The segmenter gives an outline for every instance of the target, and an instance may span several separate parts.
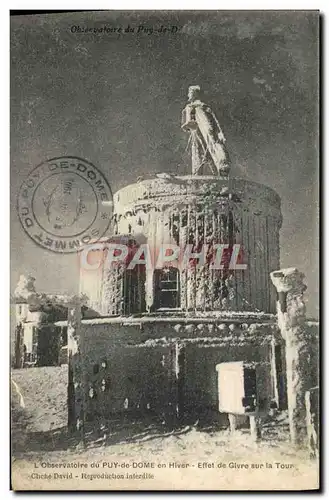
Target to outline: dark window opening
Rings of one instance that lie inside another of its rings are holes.
[[[155,305],[156,309],[165,308],[180,308],[179,277],[179,270],[172,267],[156,270],[154,274],[155,292]]]

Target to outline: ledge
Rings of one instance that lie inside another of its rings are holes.
[[[82,324],[89,325],[113,324],[130,325],[150,324],[155,323],[196,324],[200,323],[209,324],[218,324],[218,323],[233,324],[240,323],[253,324],[257,323],[262,324],[267,323],[272,324],[276,324],[276,315],[262,312],[236,312],[222,311],[217,313],[212,312],[208,313],[196,313],[192,316],[185,313],[180,314],[176,312],[172,315],[161,313],[154,315],[124,316],[97,317],[97,318],[82,319]],[[66,326],[67,321],[59,321],[54,324],[57,326]]]

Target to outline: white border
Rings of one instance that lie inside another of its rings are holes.
[[[17,9],[64,10],[98,10],[102,9],[107,10],[202,10],[304,10],[315,10],[319,9],[324,11],[327,3],[326,1],[322,0],[316,3],[305,0],[277,0],[276,2],[267,0],[256,0],[245,2],[238,0],[230,0],[230,2],[207,0],[200,2],[200,0],[158,0],[154,1],[146,0],[141,1],[125,0],[120,0],[120,5],[117,3],[111,4],[111,2],[100,0],[94,3],[84,0],[71,0],[69,3],[64,0],[59,0],[55,2],[40,2],[42,1],[27,2],[27,0],[15,0],[8,3],[10,9]]]
[[[9,145],[9,32],[8,9],[89,10],[191,10],[199,9],[206,10],[315,10],[319,9],[323,15],[329,12],[328,0],[322,0],[314,2],[300,0],[252,1],[246,2],[233,0],[229,2],[203,0],[202,2],[194,0],[139,1],[121,0],[119,9],[112,7],[117,7],[118,3],[113,4],[105,0],[93,3],[82,0],[76,0],[69,2],[62,0],[54,2],[37,1],[31,2],[20,0],[10,2],[6,1],[2,3],[2,11],[1,42],[0,46],[2,77],[1,82],[1,96],[2,100],[1,113],[1,181],[0,185],[1,189],[0,197],[2,221],[1,226],[2,243],[0,247],[2,264],[0,305],[2,333],[0,370],[2,375],[0,379],[2,383],[1,398],[2,403],[1,420],[2,437],[0,451],[1,460],[0,475],[0,492],[5,499],[13,494],[9,490],[9,413],[7,409],[9,402],[9,319],[8,315],[9,295]],[[327,180],[326,171],[328,167],[325,155],[324,145],[329,143],[329,132],[325,125],[328,114],[327,100],[323,94],[323,102],[324,106],[322,118],[323,135],[322,168],[322,181],[324,192],[322,211],[324,236],[323,247],[328,248],[329,202],[325,203]],[[322,87],[325,94],[325,84],[328,80],[328,37],[323,34],[323,76]],[[322,382],[324,386],[323,397],[323,410],[328,416],[328,372],[324,361]],[[326,332],[326,325],[322,325],[322,337],[323,360],[329,360],[328,351],[328,342],[325,342]],[[321,280],[324,286],[329,282],[329,273],[328,266],[324,266],[321,271]],[[322,305],[324,311],[329,311],[329,297],[326,293]],[[326,436],[322,435],[322,444],[326,444]],[[71,498],[71,494],[61,494],[62,497]],[[226,497],[234,497],[234,495],[220,494]],[[324,487],[326,484],[326,475],[323,479]],[[33,496],[40,498],[40,494],[34,494]],[[120,494],[119,499],[130,494],[124,495]],[[322,249],[324,258],[326,253]],[[110,496],[117,496],[113,492]],[[325,415],[322,422],[325,423]],[[282,497],[288,497],[287,493]]]

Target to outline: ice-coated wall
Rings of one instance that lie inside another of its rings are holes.
[[[261,362],[269,372],[268,400],[275,398],[276,368],[271,367],[273,355],[273,340],[278,338],[279,332],[275,322],[242,324],[237,320],[233,323],[182,323],[158,319],[137,323],[112,323],[115,319],[100,318],[95,320],[83,320],[81,327],[84,345],[84,375],[89,384],[85,388],[86,418],[92,420],[104,418],[113,415],[139,411],[145,415],[152,412],[160,416],[175,412],[178,407],[181,415],[186,414],[190,417],[196,413],[200,416],[206,413],[218,414],[218,397],[216,364],[223,362],[244,360],[251,362]]]

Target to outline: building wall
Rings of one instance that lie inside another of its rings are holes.
[[[23,339],[21,340],[22,348],[25,344],[26,351],[26,355],[32,354],[34,350],[33,346],[35,341],[37,342],[38,335],[38,331],[41,324],[45,315],[40,311],[30,311],[28,304],[23,303],[21,304],[16,304],[16,325],[21,324],[22,328]]]
[[[160,417],[166,418],[175,414],[178,404],[180,413],[187,413],[191,419],[193,415],[218,414],[218,397],[216,364],[229,361],[262,362],[269,374],[270,386],[266,389],[269,400],[275,397],[274,378],[271,366],[272,349],[271,344],[273,338],[278,338],[278,331],[276,325],[266,324],[247,325],[235,324],[185,324],[179,325],[166,322],[159,322],[144,324],[111,324],[109,319],[108,323],[97,323],[83,321],[81,331],[85,388],[86,413],[88,419],[101,418],[118,415],[125,412],[154,413]]]
[[[56,327],[53,323],[53,318],[50,322],[49,313],[35,309],[26,303],[21,304],[16,304],[16,320],[15,337],[14,341],[15,345],[13,350],[15,359],[13,361],[13,365],[17,367],[23,367],[25,363],[35,363],[39,366],[49,366],[58,364],[59,353],[60,327]],[[19,324],[19,333],[17,330]]]
[[[26,353],[32,353],[33,347],[33,329],[36,328],[35,324],[33,323],[25,323],[24,326],[24,344],[26,347]]]
[[[30,323],[39,324],[42,320],[44,316],[44,314],[42,311],[38,311],[30,310],[29,305],[26,303],[18,303],[15,305],[16,311],[16,324],[21,323]]]

